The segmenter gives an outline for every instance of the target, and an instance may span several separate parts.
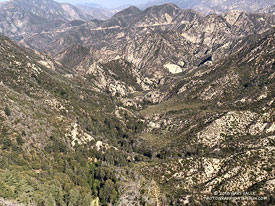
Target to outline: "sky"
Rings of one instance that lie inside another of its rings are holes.
[[[149,0],[58,0],[56,1],[62,2],[66,2],[74,4],[83,3],[93,3],[98,4],[106,8],[115,8],[124,5],[129,5],[127,4],[136,5],[141,4],[146,2]]]
[[[127,5],[137,5],[142,4],[148,2],[148,0],[54,0],[60,2],[65,2],[73,4],[86,3],[93,3],[98,4],[106,8],[116,8],[120,6]],[[0,2],[7,1],[5,0],[0,0]]]

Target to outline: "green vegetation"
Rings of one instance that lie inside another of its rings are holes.
[[[269,79],[271,68],[264,69],[263,80],[245,65],[231,67],[229,60],[224,62],[221,67],[193,78],[192,86],[180,97],[173,97],[186,82],[181,82],[171,94],[170,99],[156,105],[142,103],[145,109],[139,111],[129,108],[123,108],[119,95],[114,97],[102,90],[99,92],[92,81],[94,77],[89,74],[86,80],[79,77],[73,80],[65,78],[61,73],[66,71],[59,68],[62,72],[53,71],[37,63],[33,54],[27,55],[10,43],[4,47],[9,51],[0,56],[0,66],[6,69],[1,70],[0,81],[4,84],[0,89],[1,114],[0,121],[0,197],[29,205],[35,203],[40,206],[49,206],[53,205],[66,206],[114,205],[121,200],[123,189],[139,190],[141,197],[137,194],[136,200],[143,205],[153,205],[160,203],[174,205],[180,205],[187,196],[207,191],[212,187],[222,190],[232,184],[244,179],[255,185],[252,189],[258,192],[259,188],[255,181],[258,170],[264,179],[272,171],[274,147],[273,130],[266,132],[274,123],[274,103],[270,102],[274,95],[272,90],[267,98],[250,104],[245,102],[239,107],[235,104],[236,100],[255,93],[255,99],[264,87],[272,88],[273,81]],[[143,94],[132,73],[133,65],[126,61],[116,60],[102,65],[105,74],[134,87],[138,92],[126,97],[133,98]],[[224,72],[236,72],[241,80],[235,85],[230,83],[220,88],[223,82]],[[205,89],[216,96],[205,101],[199,100]],[[256,104],[262,110],[250,116],[251,110]],[[197,199],[190,197],[190,205],[196,205]],[[229,119],[222,119],[230,112],[234,113]],[[246,110],[247,115],[238,116],[242,110]],[[140,176],[147,177],[145,181],[138,181]],[[252,171],[248,174],[243,168],[248,168]],[[231,178],[229,171],[236,172]],[[170,85],[165,85],[168,92]],[[217,89],[213,93],[212,88]],[[231,188],[237,188],[240,184]],[[219,83],[214,82],[219,79]],[[240,174],[245,176],[240,178]]]
[[[11,114],[11,111],[9,107],[8,108],[7,104],[4,110],[5,114],[8,116],[12,115]]]
[[[132,86],[138,91],[142,91],[141,87],[140,86],[136,81],[136,79],[133,74],[132,72],[134,65],[131,63],[125,60],[114,60],[102,65],[101,65],[105,71],[108,75],[113,77],[116,80],[125,82],[127,85]]]
[[[56,205],[72,206],[85,205],[90,206],[93,200],[99,199],[100,205],[114,204],[118,199],[119,194],[117,178],[115,174],[116,166],[127,165],[127,153],[111,149],[104,152],[94,149],[94,141],[88,142],[83,146],[77,145],[73,149],[70,144],[71,138],[65,138],[71,125],[77,122],[81,131],[94,136],[98,139],[103,136],[109,141],[113,141],[118,148],[127,148],[130,143],[129,130],[135,130],[135,127],[128,128],[123,125],[111,114],[115,107],[108,95],[90,90],[86,83],[80,82],[71,82],[59,73],[48,69],[35,61],[38,57],[29,51],[25,51],[9,41],[0,41],[0,47],[4,46],[5,52],[1,51],[0,60],[1,71],[0,80],[6,87],[0,89],[0,102],[8,102],[5,106],[1,107],[8,118],[0,116],[0,197],[9,200],[16,200],[27,205],[34,203],[47,206]],[[124,145],[120,143],[125,140]]]
[[[2,147],[2,154],[0,160],[0,196],[7,199],[14,199],[21,203],[28,204],[35,202],[39,205],[69,205],[76,206],[78,205],[89,206],[92,200],[100,197],[101,204],[105,205],[116,202],[118,197],[118,191],[117,180],[113,169],[102,165],[101,162],[94,162],[88,161],[86,154],[89,151],[79,148],[76,152],[71,151],[67,148],[60,151],[60,148],[52,149],[50,153],[39,153],[32,151],[28,154],[21,149],[20,154],[16,149],[8,150],[15,142],[10,141],[6,143],[7,139],[1,143]],[[22,146],[16,145],[20,148]]]
[[[192,109],[198,109],[203,106],[206,106],[202,103],[193,103],[195,102],[188,104],[183,101],[183,100],[176,98],[174,98],[167,101],[162,102],[159,104],[155,105],[151,105],[149,106],[145,109],[139,112],[143,116],[150,116],[154,114],[164,114],[178,111]]]

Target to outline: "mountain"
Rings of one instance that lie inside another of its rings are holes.
[[[266,188],[274,188],[274,178],[271,158],[274,151],[274,88],[275,84],[274,77],[275,73],[274,58],[274,29],[260,35],[253,35],[246,37],[239,43],[241,48],[236,51],[230,56],[211,66],[201,67],[194,71],[185,71],[173,89],[167,92],[168,98],[161,103],[147,107],[142,113],[150,121],[152,136],[145,136],[148,145],[155,141],[154,145],[151,150],[156,156],[165,158],[161,161],[149,163],[140,167],[140,171],[145,175],[149,175],[160,183],[163,187],[162,194],[166,194],[172,192],[174,201],[166,204],[177,205],[207,205],[232,204],[227,202],[219,201],[213,204],[207,197],[212,195],[223,196],[221,191],[235,191],[241,188],[245,191],[253,191],[257,194],[265,194],[267,198],[265,204],[273,204],[272,192],[267,192]],[[260,204],[253,201],[249,204],[256,205]],[[161,203],[168,200],[160,199]]]
[[[152,6],[143,10],[133,6],[119,12],[105,20],[70,19],[45,14],[38,18],[47,19],[51,27],[33,33],[31,25],[22,38],[16,38],[17,33],[5,26],[6,31],[14,40],[0,35],[0,205],[90,206],[99,205],[137,206],[146,205],[214,205],[274,205],[275,104],[275,49],[275,17],[272,13],[272,7],[261,9],[254,13],[234,10],[219,14],[204,14],[192,9],[183,9],[172,3]],[[54,11],[36,1],[43,11]],[[8,17],[4,17],[1,22],[11,21]],[[20,11],[16,15],[22,14],[23,6],[19,5]],[[53,26],[56,21],[62,22]]]
[[[109,156],[114,156],[109,163],[113,164],[115,160],[119,166],[127,162],[128,141],[134,141],[129,135],[132,129],[124,126],[123,118],[118,119],[113,101],[107,93],[103,92],[95,85],[81,79],[72,81],[73,73],[58,63],[39,53],[20,47],[6,37],[0,36],[0,92],[1,96],[0,103],[0,148],[1,154],[0,163],[0,203],[6,205],[20,203],[27,206],[31,203],[49,205],[68,205],[66,204],[89,206],[92,201],[98,202],[99,190],[103,201],[114,202],[118,197],[117,178],[114,173],[112,167],[101,165],[100,161]],[[136,117],[127,116],[127,121],[138,123]],[[113,192],[112,197],[106,193],[110,188]],[[136,132],[140,129],[131,126]],[[123,144],[125,148],[118,147]]]
[[[192,8],[197,5],[201,3],[203,1],[201,0],[196,0],[192,1],[188,0],[155,0],[153,1],[148,1],[147,3],[139,5],[140,8],[145,9],[149,7],[151,7],[157,5],[162,5],[167,3],[171,3],[174,4],[183,9],[188,9]]]
[[[81,6],[90,8],[99,9],[103,9],[103,7],[101,5],[93,3],[79,3],[81,4],[76,4],[76,6]]]
[[[213,0],[209,1],[201,0],[157,0],[153,1],[150,1],[144,4],[136,5],[139,9],[144,10],[147,8],[154,6],[161,5],[168,3],[172,3],[182,9],[192,9],[205,14],[215,13],[220,14],[235,10],[254,13],[261,9],[261,10],[265,10],[265,13],[271,13],[270,9],[274,6],[274,2],[271,0],[260,1],[258,0],[250,0],[236,1],[228,0],[224,1],[220,0],[221,1]],[[116,13],[126,8],[128,6],[124,6],[120,8],[114,9],[105,9],[98,5],[94,4],[77,4],[76,6],[82,10],[85,13],[93,17],[101,20],[105,20],[109,18]]]
[[[17,204],[13,201],[27,205],[31,202],[35,202],[47,205],[66,204],[88,205],[114,201],[119,205],[132,205],[132,199],[139,199],[137,205],[148,203],[179,205],[186,205],[195,202],[201,205],[210,203],[206,197],[218,192],[236,191],[241,187],[243,191],[265,196],[262,203],[266,205],[273,205],[274,177],[273,169],[274,137],[275,132],[274,121],[275,72],[274,61],[274,28],[260,34],[251,34],[240,39],[231,50],[231,54],[214,64],[205,64],[192,70],[187,70],[177,76],[171,77],[168,85],[164,84],[158,88],[141,88],[137,77],[141,78],[133,64],[122,59],[112,60],[106,63],[96,64],[89,62],[89,53],[97,52],[78,45],[69,48],[57,58],[64,64],[68,62],[65,56],[75,59],[78,64],[71,62],[65,67],[46,56],[18,46],[7,38],[0,36],[0,73],[0,112],[1,129],[0,138],[1,158],[0,175],[2,204]],[[145,102],[158,92],[165,97],[158,103],[151,105]],[[143,101],[139,98],[143,96],[147,97]],[[122,93],[127,86],[129,91]],[[254,205],[257,201],[248,201]],[[145,76],[144,83],[149,83]],[[110,187],[113,192],[109,195]]]
[[[233,49],[238,50],[239,42],[243,38],[254,33],[262,33],[272,28],[275,24],[275,20],[274,15],[261,13],[249,13],[237,11],[232,11],[219,15],[215,14],[207,15],[203,15],[193,10],[182,10],[174,4],[169,3],[164,5],[149,7],[143,11],[135,7],[130,7],[115,14],[112,18],[105,20],[92,20],[88,22],[80,21],[66,22],[59,27],[45,32],[37,33],[21,40],[20,43],[29,48],[33,49],[46,53],[62,63],[67,67],[73,69],[77,76],[80,71],[80,75],[99,72],[104,81],[102,82],[100,78],[96,78],[94,83],[114,94],[120,93],[124,96],[137,91],[141,88],[146,91],[170,83],[174,77],[171,78],[172,75],[195,69],[205,65],[215,64],[225,57],[232,55]],[[132,64],[130,75],[132,76],[130,86],[125,79],[122,84],[112,77],[103,69],[103,65],[109,64],[109,62],[114,63],[116,68],[127,62]],[[158,102],[165,96],[159,97],[149,94],[144,98],[147,101]]]
[[[178,6],[183,9],[193,9],[202,13],[206,14],[213,13],[217,13],[219,14],[227,12],[232,10],[236,10],[248,12],[257,12],[259,9],[274,5],[274,1],[270,0],[263,0],[265,1],[257,0],[244,0],[240,1],[236,0],[197,0],[193,1],[187,0],[157,0],[153,1],[149,1],[148,3],[138,6],[141,8],[147,8],[155,5],[159,5],[167,3],[172,3]]]
[[[89,49],[86,48],[80,45],[74,45],[69,48],[58,54],[58,56],[56,56],[56,58],[58,61],[63,63],[63,65],[69,68],[74,68],[77,64],[78,63],[82,62],[89,53]]]
[[[85,14],[77,8],[69,4],[61,4],[51,0],[13,0],[2,3],[0,6],[0,33],[11,37],[14,39],[18,40],[22,39],[26,36],[30,36],[41,32],[45,32],[54,28],[60,27],[61,25],[70,21],[77,20],[87,21],[92,17]]]
[[[101,6],[97,4],[90,3],[87,3],[83,4],[76,4],[75,6],[77,7],[84,12],[84,13],[93,17],[100,20],[105,20],[109,18],[113,15],[114,15],[115,11],[108,9],[104,8]]]
[[[133,15],[137,15],[142,13],[142,11],[136,7],[134,6],[132,6],[119,12],[114,15],[114,17],[118,18],[119,17]]]
[[[218,13],[222,13],[227,12],[231,10],[236,10],[248,12],[257,12],[257,10],[263,8],[274,5],[274,1],[270,0],[262,0],[264,1],[256,0],[244,0],[240,1],[236,0],[216,1],[215,0],[207,1],[203,0],[200,4],[195,6],[194,9],[195,9],[204,13],[214,13],[212,12]]]
[[[108,20],[102,21],[91,21],[75,27],[67,27],[62,31],[58,30],[54,30],[47,33],[43,33],[24,39],[21,43],[31,48],[42,51],[54,56],[72,45],[81,45],[88,48],[93,48],[88,60],[97,63],[105,63],[111,60],[124,59],[134,64],[137,70],[142,72],[154,82],[159,82],[159,80],[168,75],[197,67],[201,64],[217,62],[221,58],[230,54],[232,48],[241,38],[253,33],[261,33],[273,27],[275,19],[273,15],[265,14],[252,14],[243,12],[233,11],[220,15],[213,14],[206,16],[192,10],[183,10],[172,4],[165,4],[165,5],[150,7],[143,11],[135,7],[131,7],[118,13]],[[208,59],[212,61],[204,61]]]
[[[196,71],[203,70],[203,67],[190,72],[191,71],[186,72],[185,76],[179,84],[182,87],[177,89],[176,93],[182,95],[187,99],[199,99],[219,101],[219,105],[228,104],[230,108],[238,107],[239,108],[244,107],[262,110],[272,109],[274,95],[274,83],[273,76],[275,75],[274,70],[273,48],[274,38],[274,28],[262,34],[255,34],[249,35],[241,39],[231,50],[231,55],[213,65],[208,67],[206,72],[200,73]],[[192,77],[192,84],[188,84],[191,75]],[[266,107],[260,108],[259,105],[266,105]],[[190,88],[187,91],[186,88]]]
[[[105,8],[97,4],[89,3],[83,3],[81,4],[76,4],[76,8],[77,7],[81,10],[88,15],[89,15],[97,19],[101,20],[105,20],[112,17],[112,16],[121,11],[129,7],[131,7],[132,6],[127,4],[116,8],[111,9]]]
[[[273,14],[274,16],[275,12],[275,5],[271,6],[269,6],[261,9],[257,12],[261,13],[266,13]]]

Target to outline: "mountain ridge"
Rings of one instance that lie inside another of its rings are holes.
[[[14,38],[18,40],[22,39],[25,36],[31,35],[37,32],[37,33],[59,27],[63,24],[70,21],[75,20],[82,20],[86,21],[93,18],[84,14],[77,8],[69,4],[61,4],[51,0],[36,1],[20,0],[13,0],[11,1],[4,2],[1,5],[0,15],[1,19],[0,24],[0,33]]]
[[[110,55],[105,59],[125,58],[140,68],[145,66],[146,62],[150,62],[151,66],[156,68],[155,61],[151,61],[149,57],[155,54],[151,51],[151,55],[145,55],[139,51],[146,51],[146,43],[153,46],[154,40],[158,39],[167,43],[166,51],[170,48],[179,47],[172,42],[178,41],[182,48],[187,48],[181,53],[186,56],[179,56],[176,62],[172,57],[169,63],[169,54],[163,55],[162,52],[166,52],[164,48],[160,53],[158,49],[154,50],[160,55],[157,61],[162,58],[160,66],[164,66],[166,57],[167,68],[171,66],[180,70],[199,65],[202,61],[210,55],[203,52],[212,52],[212,61],[216,61],[222,56],[216,50],[224,53],[228,50],[220,45],[228,44],[228,48],[239,38],[254,32],[264,31],[274,25],[274,16],[265,14],[250,14],[236,11],[221,15],[213,15],[204,16],[193,10],[181,10],[170,5],[163,5],[146,10],[139,14],[131,15],[129,20],[128,15],[115,17],[105,21],[87,23],[77,27],[70,28],[66,31],[57,33],[55,38],[53,31],[52,39],[54,39],[54,43],[48,42],[48,37],[44,35],[39,35],[32,39],[27,40],[25,43],[31,42],[30,48],[35,48],[39,50],[43,44],[41,44],[41,40],[46,38],[45,46],[49,48],[43,51],[50,51],[53,53],[59,53],[58,49],[55,45],[63,44],[62,49],[68,44],[81,44],[87,47],[92,47],[99,52],[91,59],[104,59],[104,52],[108,47]],[[196,45],[199,45],[206,50],[200,53],[200,57],[195,57],[192,53],[188,54],[188,49],[192,48],[196,51]],[[156,33],[155,37],[152,38],[150,44],[146,36]],[[40,39],[38,46],[35,45],[35,38]],[[83,34],[82,41],[77,38]],[[147,71],[152,73],[156,70],[149,71],[147,64]],[[139,41],[140,45],[136,45],[135,41]],[[107,42],[112,38],[112,44]],[[66,36],[67,42],[62,41]],[[132,42],[130,39],[136,39]],[[145,60],[143,56],[149,59]],[[161,68],[160,71],[165,71]],[[139,63],[142,62],[143,66]]]
[[[271,0],[266,0],[262,1],[256,0],[246,0],[238,1],[224,0],[226,1],[218,0],[209,0],[211,1],[201,0],[192,1],[186,0],[182,1],[174,0],[157,0],[155,1],[151,1],[146,4],[140,6],[140,8],[146,8],[156,4],[159,5],[159,4],[172,3],[179,6],[180,8],[185,9],[193,9],[200,12],[204,14],[217,13],[219,14],[227,12],[235,9],[240,11],[251,12],[257,12],[257,10],[270,6],[274,6],[274,2]]]

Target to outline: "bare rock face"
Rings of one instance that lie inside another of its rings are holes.
[[[15,201],[11,201],[0,199],[0,204],[6,206],[23,206],[23,204],[18,203]]]
[[[271,5],[273,6],[270,6],[263,8],[258,11],[260,13],[266,13],[274,15],[275,13],[275,5]]]
[[[96,19],[101,20],[105,20],[109,18],[114,15],[117,11],[107,9],[103,8],[99,5],[92,4],[88,3],[83,3],[85,4],[76,4],[77,9],[78,8],[84,13],[95,18]]]
[[[93,21],[82,25],[71,27],[66,27],[62,30],[54,30],[48,34],[41,34],[28,38],[24,39],[23,44],[50,54],[55,55],[71,45],[81,45],[88,48],[92,47],[95,51],[92,58],[98,61],[107,61],[111,59],[124,58],[134,64],[137,68],[142,69],[146,68],[146,73],[150,75],[156,72],[156,69],[164,73],[171,71],[163,66],[169,64],[176,64],[182,62],[180,66],[182,70],[198,66],[211,56],[211,61],[217,61],[231,50],[237,40],[250,34],[256,32],[263,32],[270,28],[274,25],[274,16],[262,14],[251,14],[235,11],[230,12],[222,15],[213,15],[204,16],[192,10],[181,10],[177,7],[171,4],[149,8],[144,11],[132,8],[120,12],[110,19],[102,22]]]
[[[196,77],[190,78],[186,77],[186,81],[182,80],[185,82],[178,91],[179,94],[195,97],[206,100],[218,100],[225,103],[226,99],[233,104],[251,103],[261,101],[265,98],[265,102],[272,101],[273,92],[272,92],[274,84],[272,78],[274,75],[274,64],[271,56],[273,53],[273,46],[271,46],[274,42],[274,30],[273,30],[261,35],[252,35],[239,41],[238,44],[241,49],[238,49],[235,54],[214,65],[209,66],[209,70],[202,72],[196,72]],[[252,79],[256,79],[259,74],[265,74],[261,77],[269,83],[258,88],[256,83],[252,83]],[[211,74],[218,78],[212,78],[211,82],[203,77],[210,78]],[[238,63],[233,60],[241,57],[241,59]],[[201,92],[196,93],[196,89],[197,85]],[[244,76],[250,74],[250,77],[244,79]],[[239,94],[236,93],[237,89],[240,91]],[[220,72],[216,70],[221,68]]]
[[[52,29],[59,27],[63,24],[70,21],[77,20],[85,20],[91,19],[91,17],[83,13],[77,8],[69,4],[62,4],[49,0],[40,0],[42,1],[34,0],[18,0],[5,2],[0,5],[0,33],[8,36],[13,38],[18,41],[21,40],[27,36],[33,35],[37,33],[46,32]]]
[[[227,12],[231,10],[236,10],[250,12],[255,12],[259,9],[274,5],[274,2],[271,0],[262,0],[264,1],[256,0],[243,0],[239,1],[235,0],[228,0],[224,1],[220,0],[220,1],[211,0],[209,1],[203,0],[197,5],[193,8],[204,13],[222,13]]]
[[[90,70],[90,66],[93,64],[99,65],[118,60],[125,60],[131,64],[131,69],[133,73],[142,75],[134,80],[142,88],[150,88],[157,87],[164,84],[168,81],[167,77],[200,67],[214,64],[240,48],[238,42],[243,38],[253,33],[262,33],[274,26],[274,16],[266,14],[253,14],[237,11],[232,11],[219,15],[213,14],[205,16],[193,10],[182,10],[172,4],[167,4],[159,6],[155,6],[142,11],[135,7],[131,7],[118,13],[111,18],[105,21],[98,21],[94,20],[87,23],[76,24],[72,25],[67,24],[62,26],[62,29],[55,29],[46,33],[41,33],[25,39],[20,42],[27,46],[47,53],[55,56],[56,60],[63,62],[67,66],[72,67],[78,71],[86,73]],[[147,83],[140,79],[149,78]]]

